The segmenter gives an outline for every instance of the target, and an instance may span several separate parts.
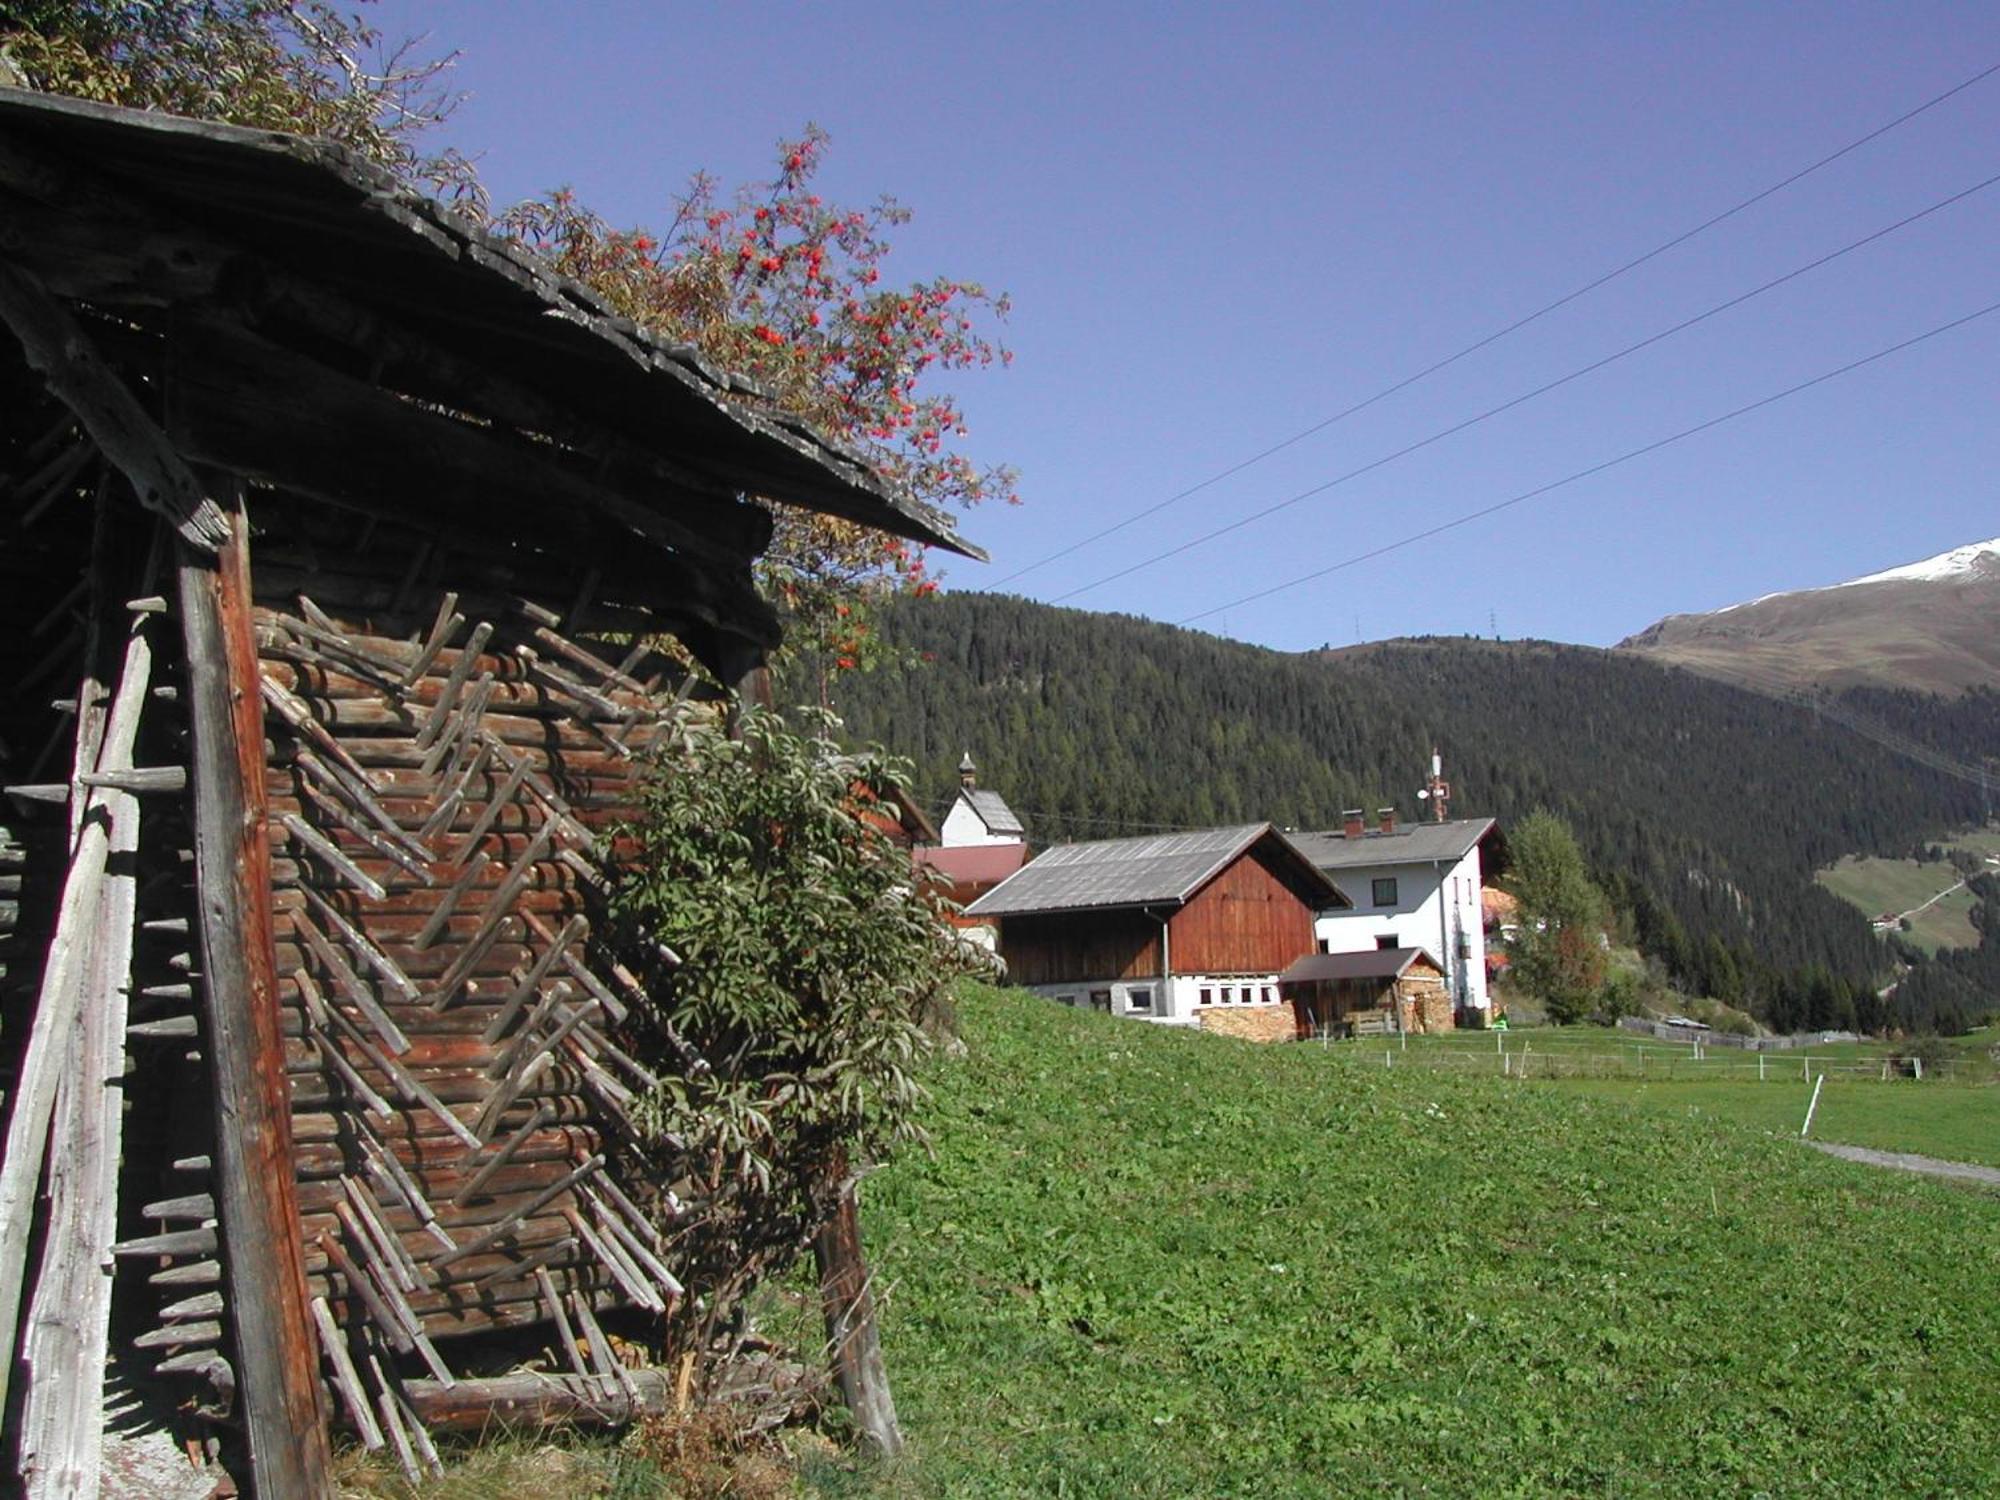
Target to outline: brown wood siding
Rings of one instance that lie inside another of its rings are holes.
[[[1013,983],[1029,985],[1057,984],[1090,980],[1137,979],[1157,976],[1161,971],[1159,951],[1160,921],[1135,910],[1108,911],[1008,917],[1001,920],[1000,948]]]
[[[1253,847],[1200,890],[1172,919],[1170,935],[1172,967],[1176,974],[1262,974],[1280,971],[1315,948],[1313,912],[1259,848]]]

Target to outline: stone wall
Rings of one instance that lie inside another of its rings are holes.
[[[1211,1007],[1197,1011],[1198,1024],[1203,1031],[1259,1042],[1281,1042],[1296,1039],[1297,1028],[1294,1010],[1289,1004],[1243,1008]]]

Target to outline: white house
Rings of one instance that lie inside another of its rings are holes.
[[[1490,1009],[1481,896],[1484,873],[1504,856],[1504,844],[1494,818],[1456,820],[1399,826],[1393,809],[1381,809],[1376,826],[1368,828],[1360,811],[1348,812],[1343,830],[1291,834],[1292,841],[1350,898],[1351,908],[1321,911],[1315,923],[1317,944],[1321,953],[1347,953],[1378,949],[1425,949],[1442,959],[1454,1008],[1469,1024],[1482,1026]]]
[[[945,848],[1025,843],[1025,829],[998,791],[978,789],[976,768],[968,751],[959,765],[961,788],[940,826],[940,843]]]

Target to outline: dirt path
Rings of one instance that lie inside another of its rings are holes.
[[[2000,1188],[2000,1168],[1944,1160],[1911,1153],[1894,1152],[1809,1140],[1809,1145],[1825,1153],[1860,1163],[1973,1182]]]

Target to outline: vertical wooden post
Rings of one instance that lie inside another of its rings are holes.
[[[881,1349],[869,1276],[861,1241],[856,1185],[850,1178],[844,1180],[832,1215],[815,1234],[813,1244],[832,1364],[844,1401],[864,1442],[882,1458],[894,1458],[901,1454],[903,1443]]]
[[[216,1166],[214,1181],[244,1421],[255,1490],[274,1500],[331,1496],[330,1455],[309,1317],[280,1030],[267,844],[262,701],[249,598],[247,521],[239,503],[230,519],[229,538],[214,563],[183,545],[178,580],[191,727],[197,889],[207,1039],[213,1065]]]

